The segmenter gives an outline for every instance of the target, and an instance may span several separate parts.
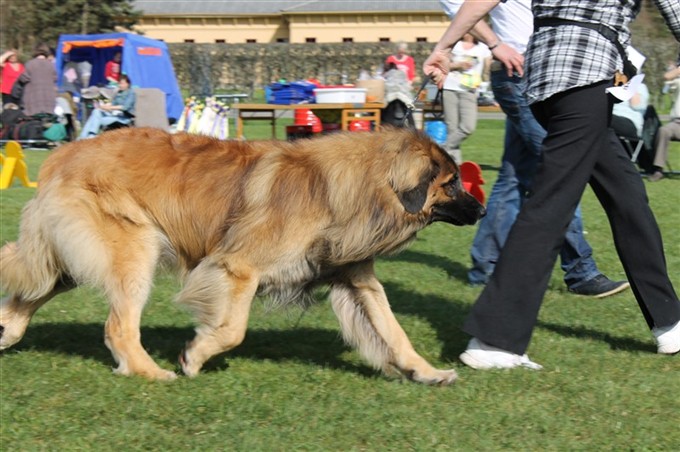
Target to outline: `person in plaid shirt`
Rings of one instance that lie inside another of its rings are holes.
[[[532,189],[510,233],[494,272],[464,323],[463,330],[473,336],[460,358],[466,365],[478,369],[526,367],[541,369],[525,354],[565,231],[586,185],[590,185],[608,216],[617,251],[642,313],[657,342],[659,354],[674,354],[680,352],[680,303],[668,275],[660,232],[648,202],[642,179],[609,125],[614,99],[606,90],[614,85],[615,72],[625,68],[621,50],[631,41],[628,25],[639,12],[641,2],[632,0],[534,0],[532,4],[535,28],[524,57],[510,47],[488,43],[495,58],[504,64],[508,72],[527,76],[526,96],[535,117],[548,132],[543,144],[543,161],[537,172]],[[501,0],[477,1],[467,0],[422,67],[424,72],[441,86],[447,71],[445,58],[453,45]],[[654,0],[676,40],[680,41],[680,0]]]

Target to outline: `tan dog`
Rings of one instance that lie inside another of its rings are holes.
[[[111,307],[105,328],[105,341],[118,364],[117,373],[142,375],[154,379],[174,379],[175,373],[160,368],[140,345],[140,317],[150,291],[156,266],[166,258],[174,259],[184,283],[177,300],[192,310],[198,322],[197,334],[179,357],[184,374],[194,377],[208,359],[239,345],[245,337],[251,302],[259,290],[283,304],[302,300],[316,284],[331,284],[330,299],[345,338],[373,367],[427,384],[449,384],[456,378],[455,370],[437,370],[417,354],[392,313],[384,291],[374,273],[373,257],[398,251],[414,239],[416,233],[435,220],[460,225],[475,223],[485,210],[462,186],[455,163],[424,134],[395,130],[376,133],[344,133],[291,143],[279,141],[239,142],[183,134],[171,135],[159,130],[129,128],[104,134],[97,138],[64,145],[46,160],[40,172],[37,196],[24,207],[19,241],[6,244],[0,252],[1,287],[10,294],[0,305],[1,350],[19,342],[34,312],[56,294],[85,283],[103,288]]]

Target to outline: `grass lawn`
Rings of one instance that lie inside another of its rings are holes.
[[[526,370],[477,372],[465,367],[456,359],[469,340],[459,327],[481,289],[467,286],[468,251],[476,228],[436,224],[422,232],[413,246],[398,256],[380,260],[376,267],[397,317],[419,352],[436,366],[457,368],[461,379],[453,386],[441,388],[390,380],[371,370],[341,341],[337,321],[322,294],[319,304],[306,311],[269,311],[264,300],[254,304],[248,335],[240,347],[211,361],[197,378],[158,383],[112,375],[113,360],[103,341],[103,326],[107,313],[107,304],[99,292],[84,287],[57,297],[37,313],[22,342],[0,355],[0,450],[310,450],[442,450],[677,450],[680,446],[680,356],[667,357],[655,355],[655,345],[630,291],[600,301],[568,294],[559,267],[555,269],[528,354],[546,368],[539,372]],[[143,344],[163,367],[177,370],[177,354],[194,332],[190,316],[171,301],[179,286],[171,274],[161,273],[145,312],[142,331]],[[676,288],[680,289],[680,177],[645,185],[664,236],[669,272]],[[612,279],[624,278],[606,218],[590,189],[582,202],[585,227],[600,269]],[[483,165],[487,194],[496,178],[503,137],[503,120],[481,120],[477,132],[463,145],[464,156]],[[16,186],[0,192],[0,242],[16,239],[21,208],[35,190]],[[25,151],[33,178],[48,151]],[[248,137],[267,137],[270,131],[268,123],[247,123]],[[673,143],[673,166],[680,169],[680,144]]]

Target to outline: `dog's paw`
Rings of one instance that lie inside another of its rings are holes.
[[[410,374],[410,379],[417,382],[428,385],[434,385],[445,386],[454,383],[458,376],[455,370],[451,369],[447,370],[441,370],[435,369],[431,372],[425,374],[414,371]]]
[[[154,380],[163,381],[170,381],[174,380],[178,377],[176,373],[172,371],[161,369],[159,369],[159,371],[153,373],[149,378]]]
[[[162,381],[169,381],[177,379],[177,374],[175,372],[163,369],[159,367],[143,369],[132,371],[128,368],[124,366],[120,366],[113,370],[114,374],[128,376],[136,375],[140,376],[149,380]]]

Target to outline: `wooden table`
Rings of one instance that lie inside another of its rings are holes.
[[[381,110],[385,105],[381,103],[374,103],[354,104],[294,104],[290,105],[270,104],[260,104],[240,103],[232,105],[232,108],[238,112],[236,119],[236,138],[240,139],[244,137],[243,130],[243,120],[265,120],[270,121],[272,128],[272,138],[276,139],[276,123],[277,115],[284,111],[304,109],[313,110],[341,110],[341,126],[342,130],[349,130],[349,125],[351,121],[359,119],[364,120],[373,121],[375,125],[376,130],[380,128],[381,118]]]

